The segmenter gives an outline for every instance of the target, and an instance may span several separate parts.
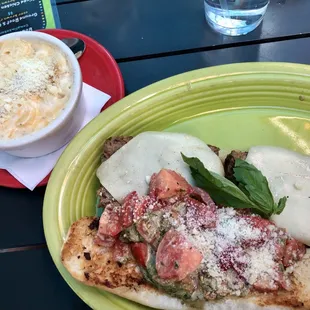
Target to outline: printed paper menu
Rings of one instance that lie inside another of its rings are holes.
[[[59,19],[57,9],[54,0],[0,0],[0,35],[6,34],[11,32],[20,31],[28,31],[40,29],[51,28],[55,28],[59,26]]]

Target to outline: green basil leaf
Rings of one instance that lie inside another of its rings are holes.
[[[238,183],[238,186],[241,190],[246,189],[246,194],[249,199],[256,204],[263,206],[268,206],[268,208],[271,212],[273,211],[274,201],[272,194],[269,188],[268,182],[266,178],[256,167],[249,163],[245,161],[240,159],[236,159],[235,164],[234,171],[234,175]]]
[[[280,214],[283,210],[285,206],[287,198],[285,197],[281,198],[277,204],[275,204],[272,194],[269,188],[268,181],[258,169],[252,165],[240,159],[236,159],[236,165],[234,169],[234,175],[237,182],[238,186],[222,176],[210,171],[204,167],[203,163],[197,158],[190,158],[181,153],[184,162],[188,164],[190,168],[192,176],[195,181],[197,186],[207,191],[213,200],[218,204],[239,209],[248,208],[252,209],[252,211],[264,217],[268,218],[273,214]]]
[[[235,163],[234,172],[234,177],[238,183],[238,187],[242,190],[251,201],[258,206],[262,213],[267,217],[269,217],[273,214],[280,214],[283,210],[285,206],[286,202],[286,197],[280,198],[278,205],[275,204],[272,193],[271,193],[268,182],[265,176],[256,167],[249,163],[241,159],[236,159]]]
[[[182,154],[182,157],[185,163],[187,163],[190,167],[192,175],[197,185],[207,191],[211,197],[216,203],[236,208],[257,208],[238,187],[233,183],[224,177],[213,172],[208,171],[204,166],[202,162],[197,158],[190,158]]]
[[[284,197],[280,198],[277,205],[276,206],[275,211],[274,213],[278,215],[281,214],[284,209],[286,205],[287,199],[287,197]]]

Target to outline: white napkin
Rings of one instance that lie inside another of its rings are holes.
[[[55,165],[58,159],[66,147],[67,145],[50,154],[44,156],[33,158],[23,158],[10,155],[4,152],[0,152],[0,168],[6,170],[28,189],[32,190],[48,175]],[[83,88],[80,101],[85,107],[85,116],[80,130],[97,115],[99,114],[102,108],[111,97],[108,95],[92,87],[87,84],[83,83]]]

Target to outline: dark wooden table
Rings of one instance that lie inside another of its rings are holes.
[[[212,31],[204,21],[203,0],[158,0],[154,1],[136,0],[58,0],[59,14],[63,28],[78,31],[93,37],[108,49],[119,63],[124,78],[127,95],[151,83],[176,74],[200,68],[229,63],[265,61],[280,61],[310,64],[310,0],[272,0],[262,25],[252,33],[241,37],[226,37]],[[63,280],[52,262],[46,246],[42,224],[42,207],[45,188],[39,188],[33,191],[0,188],[1,221],[0,230],[0,251],[1,309],[76,309],[90,309],[71,290]]]

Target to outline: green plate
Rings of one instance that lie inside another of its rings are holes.
[[[45,235],[50,253],[60,273],[74,291],[93,309],[147,309],[147,308],[105,292],[80,284],[72,278],[62,265],[60,259],[61,247],[70,224],[82,217],[95,214],[96,190],[99,184],[94,173],[99,165],[102,144],[107,138],[114,135],[133,135],[149,130],[183,132],[195,135],[208,143],[227,149],[246,149],[253,145],[274,145],[286,147],[310,155],[310,66],[280,63],[250,63],[214,67],[190,72],[164,80],[136,92],[118,102],[96,118],[77,135],[66,149],[56,165],[48,184],[44,201],[43,218]]]

